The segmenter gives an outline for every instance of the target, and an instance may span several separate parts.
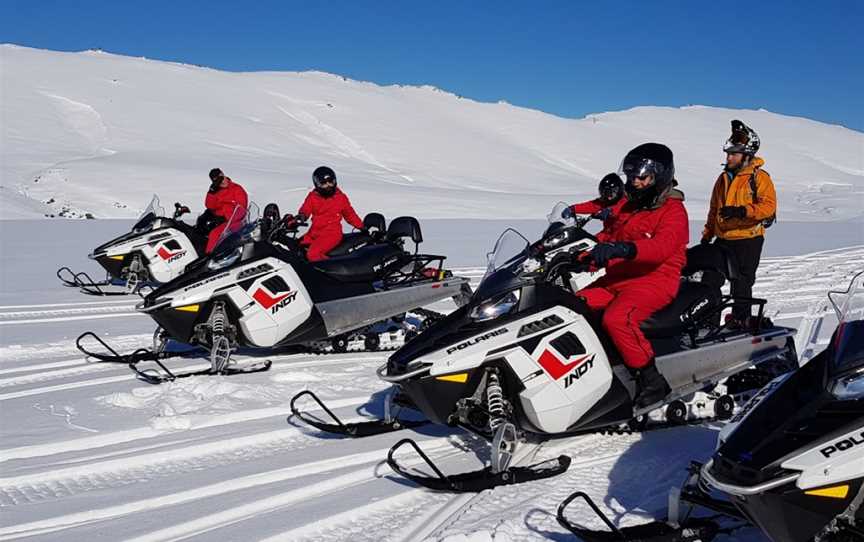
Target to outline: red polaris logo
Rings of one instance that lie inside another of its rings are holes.
[[[276,314],[279,310],[292,302],[297,297],[297,291],[290,291],[286,293],[273,296],[264,289],[259,287],[252,296],[263,308],[271,310],[271,314]]]
[[[182,257],[187,252],[184,250],[180,250],[176,252],[170,252],[163,246],[157,250],[157,254],[164,260],[170,263]]]
[[[588,372],[593,366],[594,354],[589,354],[585,355],[569,363],[565,363],[549,350],[547,348],[540,357],[538,361],[542,368],[556,381],[572,372],[565,380],[565,388],[570,386],[574,382],[578,380]]]

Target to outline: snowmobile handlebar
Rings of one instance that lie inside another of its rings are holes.
[[[189,207],[181,204],[176,201],[174,205],[175,209],[173,216],[174,221],[175,220],[179,219],[182,215],[191,213]]]

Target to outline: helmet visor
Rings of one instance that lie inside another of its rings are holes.
[[[657,178],[662,176],[665,172],[665,166],[661,163],[655,160],[648,158],[639,158],[635,159],[625,159],[622,163],[620,169],[620,174],[626,178],[628,184],[633,184],[637,179],[643,183],[647,183],[646,187],[655,184]]]

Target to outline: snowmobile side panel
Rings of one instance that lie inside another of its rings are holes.
[[[794,329],[775,327],[754,335],[745,333],[712,343],[666,355],[657,357],[657,367],[673,389],[683,389],[693,386],[697,389],[704,386],[705,382],[715,382],[761,361],[785,354],[786,339],[794,335]]]
[[[399,314],[458,294],[467,279],[461,278],[453,278],[438,282],[424,282],[358,296],[319,303],[317,306],[326,326],[328,335],[335,335],[385,319],[395,314]]]
[[[786,460],[781,464],[781,468],[803,472],[797,481],[797,487],[807,489],[839,483],[864,476],[864,417],[853,430],[839,436],[832,436],[825,442],[817,443],[811,448],[801,454]]]

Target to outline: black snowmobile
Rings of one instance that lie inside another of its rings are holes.
[[[141,350],[122,356],[91,332],[83,334],[76,343],[81,351],[103,361],[128,363],[143,379],[155,383],[195,374],[228,374],[266,370],[270,362],[243,367],[229,365],[231,352],[239,346],[270,349],[292,345],[320,346],[323,341],[336,353],[348,350],[351,342],[359,340],[369,351],[381,348],[381,334],[372,327],[378,322],[410,311],[433,318],[438,316],[419,308],[451,297],[460,305],[471,295],[467,279],[455,277],[443,268],[444,256],[419,254],[419,246],[423,239],[418,221],[412,217],[398,217],[387,228],[385,242],[361,247],[345,255],[310,263],[299,253],[269,239],[280,238],[285,221],[271,228],[267,223],[251,224],[225,237],[208,258],[201,258],[187,268],[185,274],[153,290],[136,308],[154,319],[159,326],[157,343],[152,350]],[[168,339],[181,343],[203,347],[209,350],[211,367],[205,371],[177,374],[170,371],[160,360],[176,355],[164,350]],[[99,343],[108,353],[93,353],[82,343],[86,339]],[[144,361],[156,362],[158,370],[141,370],[137,365]],[[407,242],[413,243],[413,252],[407,249]],[[267,232],[266,239],[261,239],[262,230]],[[292,225],[295,238],[298,224]]]
[[[747,375],[732,387],[758,387],[796,364],[792,329],[775,326],[762,316],[765,300],[724,297],[720,287],[736,274],[730,255],[716,245],[691,247],[679,293],[675,300],[644,323],[643,329],[657,352],[657,366],[673,389],[664,402],[639,410],[634,408],[635,383],[592,311],[572,292],[573,276],[588,271],[583,258],[596,240],[579,226],[551,225],[541,239],[532,244],[512,229],[502,234],[490,259],[490,268],[469,303],[435,324],[390,357],[388,363],[379,369],[378,376],[397,387],[395,397],[421,411],[431,422],[462,427],[491,441],[492,465],[481,471],[446,476],[407,438],[392,448],[388,461],[396,472],[428,488],[456,491],[471,491],[553,475],[564,471],[570,459],[565,457],[538,467],[509,467],[518,441],[536,441],[627,426],[642,430],[702,420],[687,420],[682,400],[715,386],[719,381]],[[759,314],[753,329],[729,329],[721,324],[720,313],[736,304],[757,305]],[[413,447],[437,474],[430,478],[406,471],[395,461],[393,453],[405,444]],[[716,395],[716,416],[730,418],[735,404],[732,395]],[[647,413],[667,404],[667,422],[648,422]],[[569,251],[557,252],[557,239],[579,239]],[[335,427],[313,422],[316,427],[351,434],[340,421]],[[757,374],[745,372],[756,365]],[[293,412],[309,423],[300,411]]]
[[[639,541],[652,534],[657,542],[679,540],[710,540],[714,534],[753,524],[774,542],[859,542],[864,541],[864,276],[864,272],[855,275],[846,291],[828,293],[839,322],[826,348],[795,372],[778,377],[766,386],[740,410],[720,434],[718,449],[706,464],[692,463],[688,480],[673,501],[668,520],[619,529],[611,523],[583,492],[572,495],[559,506],[558,517],[560,523],[584,540],[591,542],[604,540]],[[565,512],[568,505],[578,498],[584,498],[609,527],[609,532],[586,529],[568,519]],[[725,517],[692,517],[693,508],[703,508]],[[685,538],[687,533],[699,533],[701,537]],[[683,518],[680,510],[689,511]]]

